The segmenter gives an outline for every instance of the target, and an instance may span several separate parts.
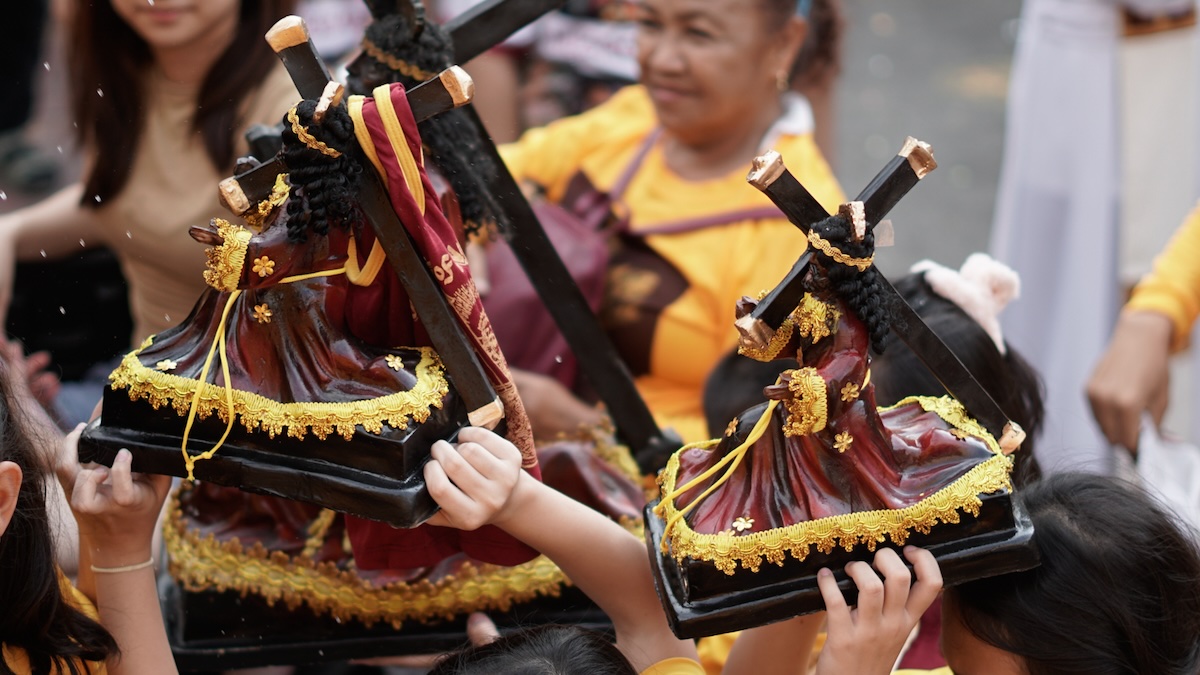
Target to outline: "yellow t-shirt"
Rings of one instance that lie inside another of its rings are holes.
[[[705,675],[705,672],[700,663],[692,659],[684,657],[673,657],[656,663],[641,671],[641,675]]]
[[[59,579],[60,587],[68,602],[90,618],[98,620],[98,612],[91,601],[59,572]],[[18,675],[31,675],[32,670],[25,650],[4,645],[0,645],[0,657],[8,668]],[[105,663],[87,662],[88,672],[92,675],[107,675]],[[55,670],[52,675],[60,675],[60,671]]]
[[[1172,350],[1177,351],[1186,347],[1189,340],[1191,329],[1200,313],[1200,254],[1200,204],[1188,216],[1159,256],[1155,260],[1152,271],[1136,287],[1125,309],[1154,311],[1168,316],[1174,324]]]
[[[688,288],[661,313],[654,328],[647,372],[636,377],[637,387],[661,426],[674,428],[688,442],[708,438],[702,407],[703,383],[718,360],[736,346],[738,336],[733,326],[735,301],[743,295],[754,295],[779,283],[807,246],[804,237],[785,218],[747,220],[683,233],[647,235],[645,242],[684,277]],[[542,186],[552,201],[561,199],[571,179],[581,170],[598,190],[610,191],[658,124],[644,87],[630,86],[617,93],[608,102],[584,114],[529,131],[518,141],[501,149],[513,176]],[[695,182],[679,178],[666,165],[659,146],[651,149],[620,199],[631,216],[631,232],[688,219],[771,206],[768,198],[745,181],[750,164],[718,179]],[[834,210],[845,197],[810,135],[782,135],[774,146],[794,174],[827,209]]]

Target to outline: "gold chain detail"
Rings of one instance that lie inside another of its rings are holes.
[[[814,248],[819,250],[839,264],[855,267],[861,272],[869,268],[873,263],[873,256],[866,258],[855,258],[834,247],[831,243],[819,236],[816,232],[810,231],[807,238]]]
[[[277,175],[271,194],[268,198],[259,202],[256,209],[244,215],[243,218],[248,225],[260,230],[273,209],[283,204],[287,199],[290,193],[290,186],[287,182],[287,174],[283,173]]]
[[[254,393],[232,390],[233,412],[250,433],[259,428],[273,438],[286,428],[288,436],[302,440],[309,432],[323,440],[333,432],[350,441],[358,424],[371,433],[381,433],[384,422],[395,429],[407,429],[409,417],[418,424],[427,420],[432,409],[440,409],[448,389],[440,360],[430,348],[420,347],[421,359],[415,370],[417,382],[413,389],[366,400],[347,402],[306,402],[280,403]],[[109,377],[112,389],[127,389],[131,400],[146,399],[155,410],[170,405],[180,417],[188,415],[192,397],[200,390],[196,413],[201,420],[215,413],[224,422],[229,422],[225,388],[209,383],[153,370],[140,363],[138,354],[153,342],[151,337],[141,348],[127,355]]]
[[[308,147],[322,154],[332,158],[340,157],[342,153],[334,148],[330,148],[327,144],[317,139],[309,132],[307,128],[301,125],[297,114],[296,107],[292,107],[287,114],[287,118],[291,125],[291,129],[298,139]]]
[[[308,536],[303,550],[299,556],[310,559],[317,555],[322,548],[329,530],[334,523],[337,513],[330,509],[323,508],[315,519],[309,525],[307,529]]]
[[[374,59],[394,70],[413,79],[423,81],[433,79],[437,74],[419,68],[384,51],[370,40],[364,37],[362,44],[363,51]]]
[[[783,428],[785,436],[804,436],[823,430],[827,425],[828,407],[826,383],[814,367],[805,367],[789,371],[791,377],[787,387],[792,396],[784,400],[788,415],[788,419]]]
[[[268,550],[259,543],[244,545],[235,538],[224,542],[186,528],[179,496],[186,483],[173,494],[169,503],[169,520],[163,532],[169,554],[171,575],[190,591],[231,591],[258,596],[273,604],[281,602],[291,610],[306,605],[318,615],[329,615],[340,621],[358,620],[369,627],[383,621],[398,630],[407,621],[429,622],[452,619],[474,611],[508,611],[514,604],[545,596],[558,596],[563,586],[571,585],[565,574],[544,555],[514,567],[467,562],[460,570],[435,582],[424,580],[408,583],[400,581],[378,586],[331,562],[319,562]],[[642,537],[642,520],[622,519],[621,525],[637,537]]]
[[[218,291],[225,292],[234,292],[239,286],[243,267],[252,233],[247,228],[233,224],[221,218],[214,218],[211,222],[217,226],[222,243],[206,250],[206,269],[203,274],[206,284]]]

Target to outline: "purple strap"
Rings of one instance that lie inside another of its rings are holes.
[[[756,207],[663,223],[631,233],[638,236],[676,234],[748,220],[783,218],[784,214],[776,207],[772,206]],[[609,192],[610,199],[614,203],[620,201],[647,156],[662,134],[661,126],[650,133]],[[630,231],[625,226],[624,231]]]

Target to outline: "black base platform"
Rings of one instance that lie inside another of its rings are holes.
[[[264,433],[250,433],[238,422],[214,457],[194,462],[194,476],[196,480],[309,503],[402,528],[415,527],[433,515],[438,508],[424,485],[423,466],[428,459],[430,446],[438,439],[455,440],[458,430],[467,424],[466,411],[455,396],[452,404],[434,412],[426,422],[400,431],[384,425],[382,434],[371,434],[359,427],[350,442],[334,434],[323,440],[310,436],[302,440],[278,434],[273,440]],[[104,416],[88,425],[79,441],[80,462],[94,462],[110,466],[119,450],[126,447],[133,454],[133,471],[185,477],[187,473],[181,449],[183,420],[168,410],[155,410],[143,401],[131,402],[125,394],[105,388]],[[189,450],[211,448],[225,431],[226,424],[215,416],[195,421],[189,441]]]
[[[410,620],[399,631],[384,623],[369,627],[356,621],[338,622],[328,616],[317,616],[305,607],[288,610],[281,604],[271,608],[263,599],[253,596],[242,597],[236,592],[186,592],[165,573],[159,577],[160,596],[171,649],[180,671],[216,671],[277,665],[303,665],[392,656],[444,653],[466,646],[466,617],[428,625]],[[559,597],[548,597],[515,606],[508,612],[488,612],[502,634],[540,624],[570,624],[611,633],[611,623],[605,614],[574,587],[563,587]]]
[[[813,548],[803,562],[788,556],[782,566],[764,561],[757,573],[739,568],[734,575],[727,575],[708,562],[686,559],[680,564],[660,551],[664,522],[652,512],[657,500],[646,507],[646,540],[656,585],[673,632],[681,639],[695,638],[745,629],[825,609],[816,581],[816,574],[823,566],[832,570],[848,603],[855,603],[858,591],[843,569],[853,560],[871,561],[875,554],[862,545],[850,552],[838,547],[826,555]],[[946,587],[988,577],[1030,569],[1040,564],[1033,540],[1033,524],[1007,491],[981,497],[983,503],[978,519],[964,513],[961,523],[936,525],[927,536],[915,532],[906,543],[928,549],[937,558]]]

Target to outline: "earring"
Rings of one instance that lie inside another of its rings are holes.
[[[781,70],[776,73],[776,85],[777,91],[781,93],[787,91],[789,87],[789,83],[787,73]]]

